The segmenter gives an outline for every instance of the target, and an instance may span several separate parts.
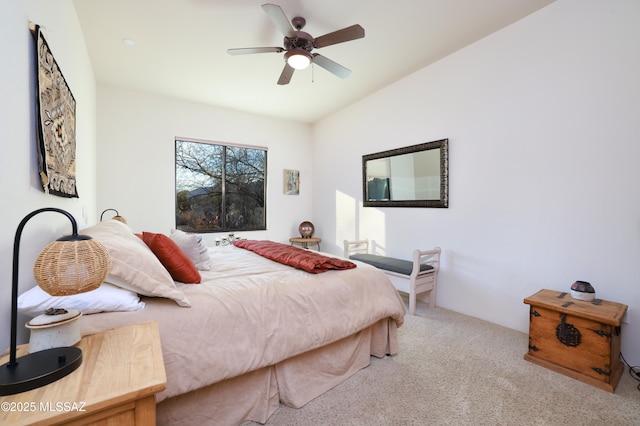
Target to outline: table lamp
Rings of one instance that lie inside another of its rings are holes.
[[[106,209],[101,213],[100,220],[101,222],[103,219],[104,214],[108,211],[113,211],[117,214],[111,218],[117,220],[125,224],[127,224],[127,222],[125,218],[121,216],[120,216],[119,212],[115,209],[112,209],[108,208],[110,209]]]
[[[39,286],[46,292],[54,296],[78,294],[93,290],[99,287],[106,277],[111,267],[108,251],[102,244],[88,236],[78,234],[76,221],[70,213],[57,208],[43,208],[31,212],[20,222],[15,235],[13,254],[13,270],[12,291],[10,361],[0,366],[0,395],[10,395],[38,388],[61,379],[78,368],[82,362],[82,349],[73,346],[53,348],[27,354],[19,358],[16,357],[17,345],[17,310],[18,288],[19,250],[21,234],[26,223],[34,216],[43,212],[57,212],[65,215],[72,222],[72,234],[62,237],[46,246],[36,260],[34,267],[34,276]]]

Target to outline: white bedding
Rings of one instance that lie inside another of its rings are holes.
[[[87,333],[128,324],[152,320],[158,321],[167,376],[167,389],[157,397],[157,402],[274,364],[347,337],[385,318],[390,318],[400,327],[406,311],[402,300],[384,273],[369,265],[358,263],[355,269],[312,274],[271,261],[249,251],[232,246],[209,248],[212,259],[210,271],[201,271],[202,284],[177,284],[191,302],[192,307],[181,307],[171,300],[160,298],[142,298],[147,305],[143,310],[134,312],[112,312],[84,316],[79,320],[82,332]]]

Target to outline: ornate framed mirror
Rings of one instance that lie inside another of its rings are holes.
[[[362,156],[363,207],[417,207],[448,208],[448,138],[436,141],[370,154]]]

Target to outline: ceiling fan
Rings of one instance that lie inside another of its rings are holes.
[[[309,64],[314,63],[341,78],[349,77],[351,71],[343,66],[317,53],[312,53],[312,50],[365,37],[364,28],[357,24],[324,35],[316,38],[305,32],[301,31],[307,21],[302,17],[294,17],[290,22],[280,6],[266,3],[261,6],[275,25],[284,35],[284,47],[260,47],[227,49],[229,54],[236,55],[273,52],[278,53],[284,52],[285,65],[278,81],[278,85],[284,85],[289,83],[295,70],[306,68]]]

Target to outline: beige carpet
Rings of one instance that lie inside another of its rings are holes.
[[[528,335],[443,309],[418,305],[418,316],[407,315],[405,325],[399,329],[399,355],[383,359],[372,358],[371,365],[335,388],[298,410],[282,406],[271,416],[266,425],[524,425],[640,425],[640,392],[637,388],[638,383],[626,369],[614,395],[523,360],[528,344]]]

